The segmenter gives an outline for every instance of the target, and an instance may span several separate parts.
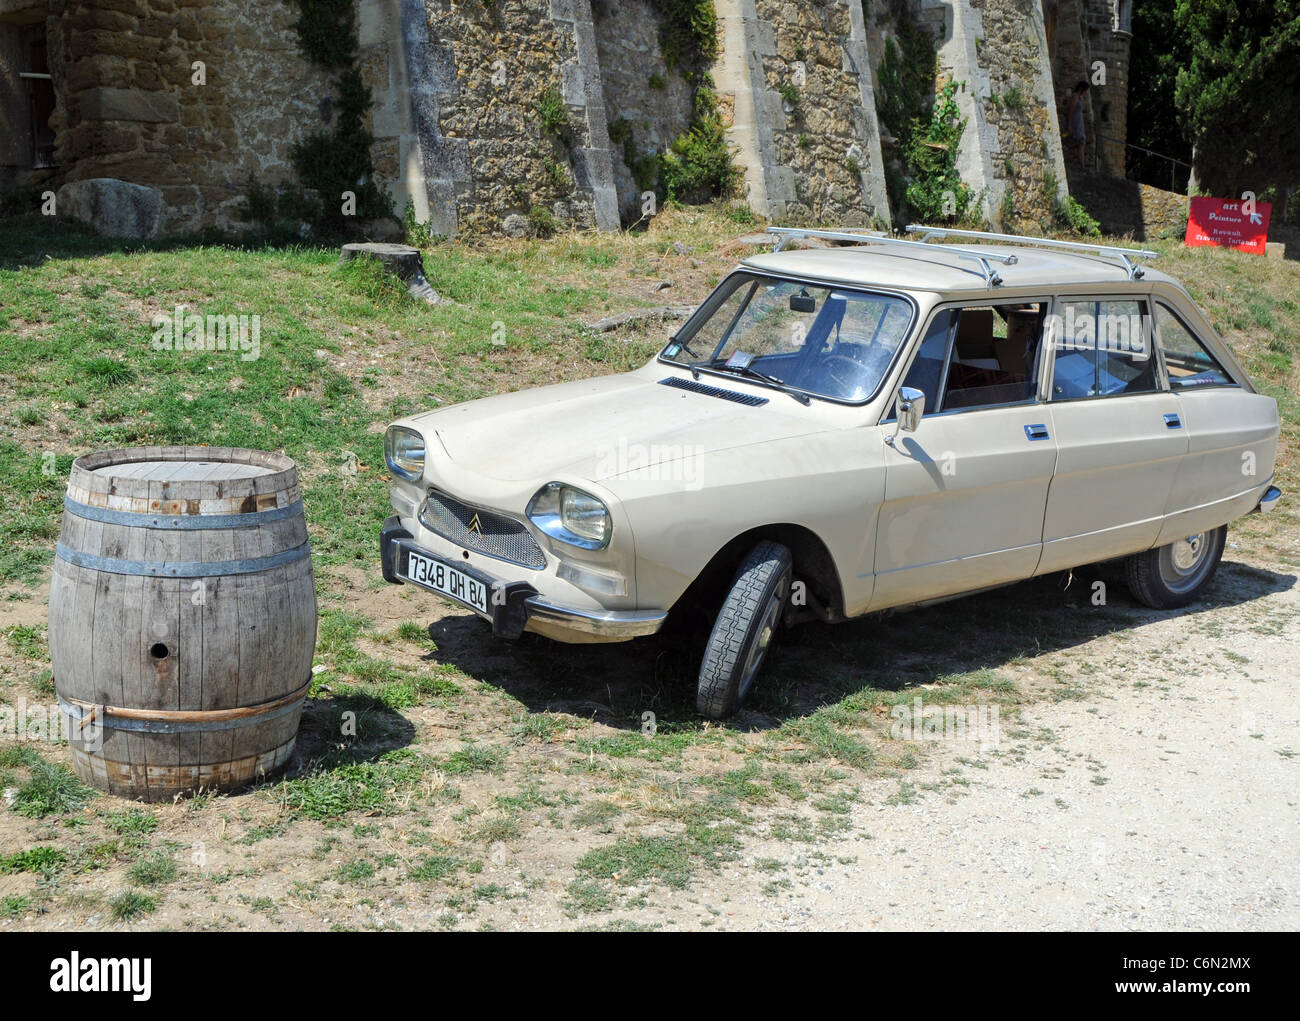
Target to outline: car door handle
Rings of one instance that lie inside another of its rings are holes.
[[[1043,440],[1049,438],[1049,433],[1045,424],[1029,424],[1024,427],[1027,436],[1029,440]]]
[[[1168,429],[1176,429],[1181,428],[1181,421],[1179,415],[1175,413],[1168,413],[1164,415],[1164,421]]]

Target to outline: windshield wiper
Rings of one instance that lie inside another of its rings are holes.
[[[792,397],[804,406],[810,405],[811,401],[808,396],[790,387],[780,379],[756,369],[749,365],[738,365],[725,362],[720,363],[715,359],[710,361],[692,363],[689,367],[694,379],[699,378],[701,368],[708,368],[717,371],[726,371],[756,379],[769,385]]]

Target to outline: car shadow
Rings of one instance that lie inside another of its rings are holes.
[[[1207,612],[1258,599],[1295,587],[1298,577],[1225,560],[1204,597],[1181,609],[1159,611],[1138,604],[1128,593],[1120,564],[1098,565],[906,611],[891,611],[839,624],[808,623],[785,631],[774,648],[746,708],[726,723],[734,730],[768,730],[866,689],[897,691],[953,676],[1005,666],[1018,658],[1077,648],[1102,637],[1164,619],[1183,618],[1190,621]],[[694,688],[700,650],[690,643],[659,636],[619,644],[567,645],[529,634],[514,642],[497,641],[486,623],[469,614],[441,618],[428,631],[438,649],[425,658],[449,664],[506,692],[532,712],[569,713],[629,731],[641,729],[643,713],[654,713],[657,726],[695,726]]]

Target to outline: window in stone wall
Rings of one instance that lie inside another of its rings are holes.
[[[55,136],[49,121],[55,109],[55,95],[47,57],[45,27],[41,25],[0,24],[0,128],[0,165],[24,168],[54,167]]]
[[[1132,0],[1112,0],[1112,27],[1115,32],[1131,33]]]

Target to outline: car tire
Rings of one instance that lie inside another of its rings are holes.
[[[1226,540],[1226,525],[1214,529],[1184,537],[1173,543],[1130,556],[1125,563],[1128,586],[1131,592],[1140,602],[1155,609],[1170,609],[1184,606],[1197,597],[1211,581],[1221,560]]]
[[[706,718],[723,719],[735,713],[748,695],[764,661],[790,591],[792,572],[792,558],[789,550],[781,544],[765,540],[757,544],[744,559],[718,614],[707,642],[699,674],[697,693],[697,711]]]

